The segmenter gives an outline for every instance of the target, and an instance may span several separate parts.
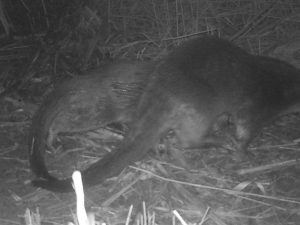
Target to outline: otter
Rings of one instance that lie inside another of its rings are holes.
[[[161,136],[168,130],[173,130],[183,148],[197,146],[204,142],[216,123],[223,123],[220,118],[229,117],[234,126],[233,137],[240,152],[245,151],[251,141],[266,123],[283,114],[299,111],[300,95],[300,75],[299,70],[285,62],[272,58],[252,55],[225,40],[213,37],[205,37],[188,41],[177,48],[159,62],[141,63],[120,63],[91,73],[87,76],[76,78],[61,85],[46,99],[34,117],[30,137],[30,146],[29,155],[31,168],[37,178],[31,182],[34,186],[57,192],[68,192],[73,190],[71,178],[61,179],[56,178],[49,173],[45,165],[44,154],[47,143],[51,143],[54,136],[66,128],[71,129],[85,129],[93,127],[102,127],[110,123],[119,122],[128,124],[128,129],[122,142],[116,151],[112,152],[83,171],[82,176],[85,187],[93,186],[101,183],[107,178],[118,175],[125,167],[141,159],[151,147],[158,143]],[[81,117],[84,122],[80,123],[73,121],[75,117]]]
[[[52,146],[52,142],[59,133],[69,132],[68,133],[92,130],[105,127],[113,123],[129,124],[134,115],[141,96],[146,86],[154,67],[153,63],[139,62],[123,61],[117,63],[109,64],[102,68],[91,71],[86,74],[70,79],[65,80],[52,91],[45,99],[34,116],[32,122],[29,135],[29,160],[32,172],[39,178],[31,183],[35,186],[39,186],[40,179],[47,180],[57,180],[50,175],[46,167],[44,156],[46,148]]]

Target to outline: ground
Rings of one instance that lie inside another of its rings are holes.
[[[299,185],[300,187],[300,169],[298,164],[295,160],[300,155],[299,150],[300,116],[296,114],[287,116],[264,129],[263,134],[258,138],[250,149],[253,153],[251,161],[238,163],[234,158],[234,151],[230,150],[230,146],[219,148],[211,147],[200,151],[188,150],[184,153],[186,160],[192,168],[202,168],[201,170],[187,171],[178,166],[177,153],[170,156],[162,156],[152,152],[142,166],[148,170],[152,171],[162,176],[156,180],[153,176],[146,176],[133,169],[128,169],[117,179],[112,179],[100,186],[87,191],[87,206],[105,221],[112,220],[111,225],[126,219],[127,212],[130,204],[134,205],[137,209],[141,209],[141,205],[144,200],[149,208],[159,214],[166,215],[171,208],[184,209],[190,212],[194,209],[205,211],[207,207],[211,207],[210,224],[216,224],[217,218],[221,218],[229,224],[237,219],[232,219],[235,216],[241,220],[243,213],[238,211],[242,205],[246,215],[255,217],[255,224],[263,224],[267,221],[277,224],[287,221],[291,224],[296,224],[300,218],[299,211],[300,203],[294,203],[300,196]],[[1,124],[1,143],[0,168],[1,181],[0,186],[0,224],[25,224],[24,217],[26,209],[36,212],[40,215],[44,224],[60,224],[72,220],[72,213],[75,209],[75,194],[56,194],[43,190],[37,190],[29,184],[33,176],[30,171],[27,156],[27,137],[32,115],[38,106],[32,103],[19,101],[16,96],[2,98]],[[290,202],[269,199],[254,198],[259,204],[255,203],[252,195],[241,198],[237,195],[227,196],[226,191],[216,192],[215,188],[235,190],[256,194],[272,196],[276,199],[287,197],[291,198]],[[266,172],[264,168],[255,173],[253,171],[241,176],[233,175],[232,171],[238,172],[241,168],[257,168],[275,163],[275,167],[271,168],[271,172]],[[163,180],[164,179],[182,180],[207,186],[208,188],[197,189]],[[292,161],[289,166],[280,166],[280,163]],[[231,220],[223,218],[225,211]],[[60,162],[67,162],[66,158],[62,158]]]

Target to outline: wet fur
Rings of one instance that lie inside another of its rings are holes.
[[[154,69],[151,63],[122,62],[114,65],[109,65],[102,69],[95,70],[85,75],[64,82],[56,88],[45,100],[34,116],[30,132],[30,144],[29,159],[31,168],[33,172],[38,178],[32,182],[34,186],[40,186],[55,191],[63,192],[72,190],[70,180],[63,181],[56,188],[56,183],[60,181],[48,173],[44,157],[46,148],[52,145],[52,141],[56,137],[58,133],[69,132],[87,131],[102,127],[112,123],[120,122],[129,124],[134,116],[140,98],[147,84],[149,78],[148,74]]]
[[[72,190],[71,179],[59,180],[49,174],[44,162],[44,154],[47,140],[50,144],[52,137],[66,129],[88,129],[92,127],[101,127],[113,122],[120,122],[129,124],[129,129],[119,149],[93,164],[89,168],[82,172],[84,185],[88,187],[101,183],[105,179],[119,174],[126,166],[140,159],[146,154],[150,147],[155,145],[166,131],[172,129],[175,133],[183,147],[195,146],[202,143],[218,119],[224,115],[229,115],[235,127],[234,135],[240,151],[244,150],[257,133],[266,122],[282,114],[299,110],[300,94],[300,78],[299,70],[286,63],[271,58],[251,55],[228,42],[217,38],[203,38],[190,41],[179,47],[166,57],[155,67],[155,63],[126,63],[114,65],[81,78],[76,78],[62,85],[53,92],[41,107],[33,120],[30,142],[30,165],[37,178],[32,182],[35,186],[58,192],[68,192]],[[76,116],[83,117],[76,122],[71,120]]]

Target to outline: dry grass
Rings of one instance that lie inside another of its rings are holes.
[[[238,163],[235,159],[235,155],[229,142],[225,147],[217,148],[213,147],[199,150],[192,149],[183,151],[187,164],[191,169],[182,168],[174,158],[166,157],[156,154],[144,162],[125,170],[117,179],[111,179],[102,185],[86,190],[86,202],[90,211],[94,213],[96,221],[111,224],[125,223],[128,218],[129,207],[132,205],[130,220],[134,224],[141,224],[141,218],[147,217],[148,224],[165,224],[183,224],[175,215],[173,211],[176,210],[187,224],[261,224],[273,224],[284,223],[297,224],[300,206],[299,195],[299,168],[293,163],[282,166],[283,163],[299,155],[299,142],[296,138],[300,131],[294,132],[300,124],[300,117],[296,115],[290,115],[283,118],[271,126],[266,128],[260,138],[257,139],[250,150],[254,155],[252,160]],[[43,202],[45,205],[40,207],[40,211],[46,221],[63,221],[72,220],[70,210],[75,208],[75,194],[59,195],[41,190],[22,197],[23,201],[39,203]],[[75,146],[86,146],[87,150],[80,153],[80,158],[75,159],[75,164],[86,160],[85,154],[91,154],[92,139],[100,141],[103,137],[103,131],[97,133],[99,137],[82,134],[82,137]],[[238,169],[248,170],[246,174],[238,175]],[[98,148],[98,153],[94,153],[98,160],[102,154]],[[259,168],[263,164],[267,169]],[[53,217],[58,214],[61,218]],[[93,145],[97,149],[99,144]],[[68,164],[68,168],[74,168]]]
[[[272,54],[275,46],[300,36],[300,6],[298,1],[288,0],[275,1],[249,0],[225,1],[175,0],[105,1],[95,0],[86,5],[71,3],[51,4],[51,1],[15,1],[0,1],[0,22],[3,28],[0,35],[0,92],[2,105],[1,114],[2,142],[0,160],[5,170],[1,170],[4,181],[2,191],[8,205],[13,205],[20,210],[15,212],[2,203],[0,215],[0,224],[25,224],[23,215],[25,211],[26,224],[64,224],[68,221],[72,221],[75,208],[75,194],[60,195],[41,190],[33,190],[22,182],[18,183],[15,174],[23,181],[29,179],[28,165],[24,162],[26,145],[25,138],[30,116],[43,95],[58,81],[65,77],[75,76],[90,68],[100,66],[107,60],[123,58],[146,60],[158,58],[166,54],[170,47],[188,38],[205,35],[217,35],[231,40],[255,54]],[[238,224],[253,224],[257,225],[278,224],[298,225],[300,217],[300,177],[299,162],[295,160],[299,155],[299,116],[293,115],[282,119],[266,129],[261,137],[252,146],[253,157],[251,161],[237,163],[230,143],[222,148],[211,147],[199,150],[185,150],[184,155],[189,169],[183,168],[175,154],[171,153],[171,157],[153,154],[136,167],[127,169],[117,178],[110,179],[102,186],[98,186],[86,191],[86,205],[94,214],[97,222],[104,222],[109,225],[124,224],[130,219],[132,224],[185,224],[179,218],[179,214],[187,224],[225,225]],[[121,136],[114,136],[107,142],[107,132],[98,131],[61,137],[61,141],[57,143],[57,153],[47,156],[55,174],[60,176],[72,173],[75,165],[81,168],[98,159],[119,140]],[[67,146],[73,157],[68,164],[59,165],[71,156],[59,150],[61,146]],[[248,169],[246,174],[238,175],[238,169]],[[285,161],[292,164],[281,167]],[[258,166],[271,165],[265,169]],[[283,56],[275,52],[274,56]]]

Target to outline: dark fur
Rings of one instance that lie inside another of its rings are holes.
[[[104,126],[112,122],[126,122],[129,126],[129,130],[126,134],[121,146],[116,152],[108,155],[82,172],[83,182],[86,187],[98,184],[108,177],[114,176],[121,172],[124,167],[142,158],[148,150],[158,142],[161,135],[169,129],[173,129],[183,147],[194,146],[202,143],[210,130],[221,115],[230,115],[236,129],[234,135],[240,149],[246,149],[248,144],[266,122],[281,114],[299,110],[300,98],[300,75],[298,70],[288,64],[275,59],[251,55],[226,41],[215,38],[202,38],[190,41],[175,50],[169,55],[154,70],[154,64],[118,64],[90,75],[90,77],[76,78],[58,88],[45,102],[34,118],[31,135],[30,163],[33,171],[38,178],[32,182],[35,186],[58,192],[67,192],[72,190],[71,179],[59,180],[50,175],[47,170],[43,157],[47,138],[51,143],[51,137],[67,128],[82,129],[93,127]],[[83,124],[78,124],[72,120],[75,115],[82,117]]]

